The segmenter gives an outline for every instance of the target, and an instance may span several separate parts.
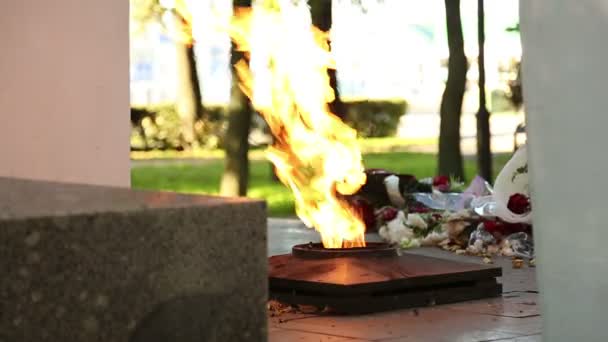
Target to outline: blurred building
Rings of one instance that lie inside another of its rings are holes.
[[[132,35],[130,46],[130,55],[131,65],[130,70],[131,102],[134,106],[172,102],[175,100],[176,90],[176,52],[174,43],[168,36],[163,33],[159,25],[151,25],[147,30]]]
[[[385,0],[381,2],[374,0],[361,0],[361,5],[355,5],[352,0],[334,0],[333,46],[337,63],[340,89],[344,98],[406,98],[412,111],[436,113],[447,74],[446,62],[448,54],[445,27],[445,12],[443,0]],[[224,103],[228,100],[230,80],[229,57],[230,44],[225,29],[231,13],[231,0],[209,0],[205,1],[190,1],[194,19],[193,35],[196,41],[195,51],[197,55],[199,77],[202,83],[203,101],[209,104]],[[175,47],[158,26],[143,33],[133,35],[131,42],[131,96],[133,104],[150,104],[173,101],[175,97]],[[518,34],[510,33],[505,30],[518,22],[518,1],[514,0],[486,1],[486,83],[489,91],[506,87],[506,76],[501,71],[514,60],[519,60],[521,51]],[[477,0],[462,0],[461,10],[466,53],[471,64],[468,74],[471,85],[465,97],[465,111],[476,111],[477,91],[474,86],[477,79],[476,59],[477,53]]]

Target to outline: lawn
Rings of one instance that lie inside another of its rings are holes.
[[[437,145],[437,138],[413,138],[391,137],[383,137],[381,138],[363,138],[359,140],[359,146],[363,153],[394,152],[402,152],[413,146],[428,145]],[[196,149],[185,151],[166,150],[144,151],[132,151],[130,155],[132,159],[137,160],[160,159],[204,159],[223,158],[225,152],[220,149],[212,149],[194,148]],[[249,155],[251,159],[265,159],[265,146],[259,146],[251,148]]]
[[[133,188],[140,189],[162,190],[203,194],[217,194],[223,165],[221,160],[211,159],[198,164],[184,163],[179,163],[156,166],[139,166],[132,168],[131,175]],[[269,162],[262,160],[252,160],[251,165],[251,176],[248,197],[267,199],[270,216],[289,216],[294,215],[293,201],[290,191],[280,183],[271,181],[271,168]],[[400,152],[387,152],[383,153],[368,153],[364,155],[364,163],[367,168],[384,168],[395,172],[412,174],[422,178],[434,175],[436,171],[436,156],[431,154]],[[468,178],[472,178],[476,173],[475,161],[467,159],[465,163],[465,171]],[[494,160],[495,172],[501,169],[508,159],[508,155],[497,155]]]

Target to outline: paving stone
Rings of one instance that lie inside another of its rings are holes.
[[[480,330],[470,331],[457,331],[453,330],[447,331],[439,327],[438,329],[425,331],[412,331],[411,335],[392,339],[384,339],[379,341],[386,342],[416,342],[420,341],[431,342],[465,342],[498,341],[505,340],[505,336],[510,336],[503,333],[492,331],[484,331]]]
[[[530,317],[540,315],[540,311],[539,298],[538,294],[532,293],[513,292],[515,293],[504,294],[501,298],[485,299],[453,304],[446,306],[451,309],[461,311],[475,313],[492,315],[510,317]]]
[[[525,292],[527,291],[538,292],[538,287],[536,280],[536,268],[528,266],[526,261],[523,268],[517,269],[512,268],[512,259],[507,257],[493,257],[494,265],[502,267],[504,275],[497,280],[503,284],[503,293],[516,292]],[[413,253],[430,256],[449,259],[453,260],[483,264],[483,259],[476,256],[460,255],[437,248],[419,248],[408,251]]]
[[[333,336],[302,331],[281,329],[273,330],[273,331],[269,338],[269,342],[368,342],[369,340],[354,339],[337,336]]]
[[[275,318],[271,319],[271,326],[279,327],[285,329],[294,329],[332,335],[336,335],[366,339],[382,339],[414,337],[439,332],[448,336],[470,336],[474,333],[493,334],[501,338],[514,337],[520,335],[536,333],[532,326],[528,327],[525,323],[534,324],[523,319],[470,313],[464,313],[439,306],[434,308],[427,308],[415,310],[401,310],[367,315],[349,316],[327,316],[307,317],[300,319],[292,319],[281,323]],[[520,325],[528,330],[517,331]]]
[[[495,329],[500,331],[522,335],[527,335],[542,334],[542,320],[540,316],[535,317],[519,318],[501,318],[501,325]]]
[[[542,341],[542,337],[540,334],[536,334],[534,335],[524,336],[511,339],[504,340],[500,340],[500,341],[511,342],[540,342]]]

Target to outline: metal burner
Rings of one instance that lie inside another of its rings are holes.
[[[382,243],[367,243],[366,247],[357,248],[327,249],[320,244],[312,243],[294,246],[291,254],[269,257],[269,276],[270,298],[291,304],[303,304],[331,308],[334,312],[345,313],[365,313],[403,308],[424,306],[500,296],[502,292],[502,285],[495,280],[503,273],[501,268],[442,259],[407,253],[398,256],[396,249]]]
[[[365,247],[343,248],[329,249],[331,248],[324,248],[321,243],[311,243],[292,246],[292,256],[303,258],[329,258],[352,257],[358,258],[361,257],[393,257],[397,256],[397,249],[385,243],[378,243],[368,242]]]

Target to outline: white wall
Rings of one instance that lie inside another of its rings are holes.
[[[129,162],[129,26],[129,2],[125,0],[21,0],[5,2],[0,13],[0,176],[4,176],[123,186],[130,185]]]
[[[521,0],[520,5],[524,67],[523,78],[524,96],[528,114],[528,136],[535,236],[541,303],[544,324],[543,341],[606,341],[608,336],[606,311],[608,307],[608,46],[608,1],[600,0],[574,1],[570,0]]]

